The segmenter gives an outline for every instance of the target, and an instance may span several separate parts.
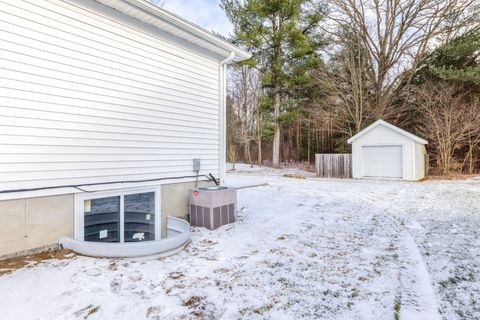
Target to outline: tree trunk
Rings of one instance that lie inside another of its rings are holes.
[[[280,122],[279,120],[280,116],[280,112],[281,100],[279,87],[275,88],[274,97],[274,106],[275,126],[275,130],[273,142],[272,166],[275,167],[279,167],[280,165],[280,140],[281,136],[280,127]]]
[[[260,165],[261,167],[262,163],[262,139],[263,138],[259,137],[257,142],[258,146],[258,155],[257,157],[258,165]]]
[[[273,94],[274,104],[274,110],[275,130],[272,151],[272,167],[280,167],[280,154],[281,134],[280,123],[281,101],[281,68],[282,64],[281,57],[282,54],[281,41],[279,41],[274,44],[274,55],[273,76],[273,80],[274,90]],[[278,30],[276,25],[274,29]]]
[[[253,166],[251,156],[250,145],[250,141],[246,141],[245,146],[248,162],[249,163],[252,168]]]
[[[310,159],[311,157],[310,153],[311,145],[311,139],[310,124],[307,124],[307,162],[310,163]]]
[[[296,148],[300,158],[303,160],[303,156],[301,148],[301,119],[300,117],[297,121],[296,132]]]

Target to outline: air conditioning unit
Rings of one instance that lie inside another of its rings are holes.
[[[204,227],[213,230],[218,228],[223,225],[235,222],[236,220],[236,210],[237,192],[236,188],[231,188],[219,186],[214,186],[212,187],[202,188],[190,190],[189,203],[190,224],[193,226]]]

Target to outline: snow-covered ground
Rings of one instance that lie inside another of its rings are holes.
[[[281,170],[266,166],[251,165],[243,163],[235,163],[235,166],[231,163],[227,163],[227,169],[229,173],[237,173],[235,174],[243,173],[267,175],[271,176],[275,176],[280,175],[280,176],[287,175],[299,175],[312,178],[315,177],[315,173],[303,171],[293,165],[291,166],[282,168]]]
[[[328,180],[324,179],[294,179],[260,168],[244,168],[241,174],[229,173],[228,184],[237,186],[266,183],[270,185],[239,190],[239,205],[238,222],[213,231],[194,228],[191,242],[185,251],[167,258],[132,260],[96,259],[78,256],[65,260],[51,260],[0,277],[0,319],[309,319],[480,319],[480,181],[436,181],[417,183],[393,181]]]

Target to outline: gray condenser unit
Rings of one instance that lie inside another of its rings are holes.
[[[189,201],[190,224],[193,226],[204,227],[213,230],[218,228],[223,225],[235,222],[236,220],[236,210],[237,190],[234,188],[216,186],[212,187],[202,188],[190,190]]]

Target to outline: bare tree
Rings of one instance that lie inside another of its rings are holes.
[[[472,175],[475,171],[476,166],[479,161],[478,156],[479,158],[478,154],[480,151],[480,134],[474,136],[474,135],[470,134],[468,138],[468,146],[466,155],[462,164],[462,168],[466,168],[466,172]],[[478,125],[480,126],[480,122]]]
[[[264,111],[260,109],[260,91],[257,91],[258,97],[255,99],[258,99],[258,107],[255,112],[255,117],[254,122],[255,120],[255,125],[254,134],[257,146],[257,164],[261,166],[263,158],[262,153],[263,131],[266,121],[266,115]]]
[[[395,96],[395,91],[401,82],[403,86],[408,86],[412,79],[414,73],[406,70],[415,70],[429,48],[433,45],[438,44],[442,36],[449,34],[452,29],[467,28],[471,24],[478,23],[478,12],[468,10],[478,6],[478,0],[332,0],[332,19],[338,23],[342,30],[348,29],[357,36],[352,39],[360,39],[362,45],[367,51],[368,64],[372,66],[366,74],[372,85],[371,107],[375,118],[381,118],[394,119],[399,117],[399,110],[391,107]],[[360,83],[353,83],[354,87]]]
[[[328,91],[328,95],[320,100],[326,104],[324,110],[335,115],[336,123],[336,129],[343,134],[351,136],[362,130],[368,121],[373,118],[370,98],[371,86],[368,76],[371,67],[368,56],[368,53],[361,40],[357,35],[349,30],[344,30],[339,33],[343,34],[341,43],[338,43],[339,50],[332,57],[328,66],[324,67],[324,72],[320,72],[319,79],[319,85]]]
[[[263,120],[260,113],[261,85],[260,73],[257,70],[245,65],[241,65],[233,69],[230,75],[231,80],[229,84],[229,94],[232,98],[233,105],[233,111],[238,121],[239,130],[237,131],[239,141],[241,142],[244,152],[244,157],[252,166],[251,145],[251,141],[256,141],[259,145],[259,150],[261,150],[261,137],[257,136],[262,132]]]
[[[432,153],[435,157],[437,167],[442,174],[448,174],[454,171],[460,171],[463,165],[454,158],[457,151],[463,148],[468,148],[470,153],[470,171],[473,172],[474,164],[473,153],[474,149],[480,145],[480,102],[469,99],[465,90],[461,89],[454,85],[444,84],[430,84],[428,83],[416,91],[419,98],[420,109],[423,119],[418,128],[420,132],[430,143]]]
[[[226,116],[227,126],[226,130],[227,138],[226,144],[227,150],[227,161],[232,163],[232,169],[235,170],[235,164],[237,161],[238,154],[237,145],[238,133],[237,135],[238,121],[235,114],[233,109],[233,105],[231,97],[227,97],[226,112]]]

